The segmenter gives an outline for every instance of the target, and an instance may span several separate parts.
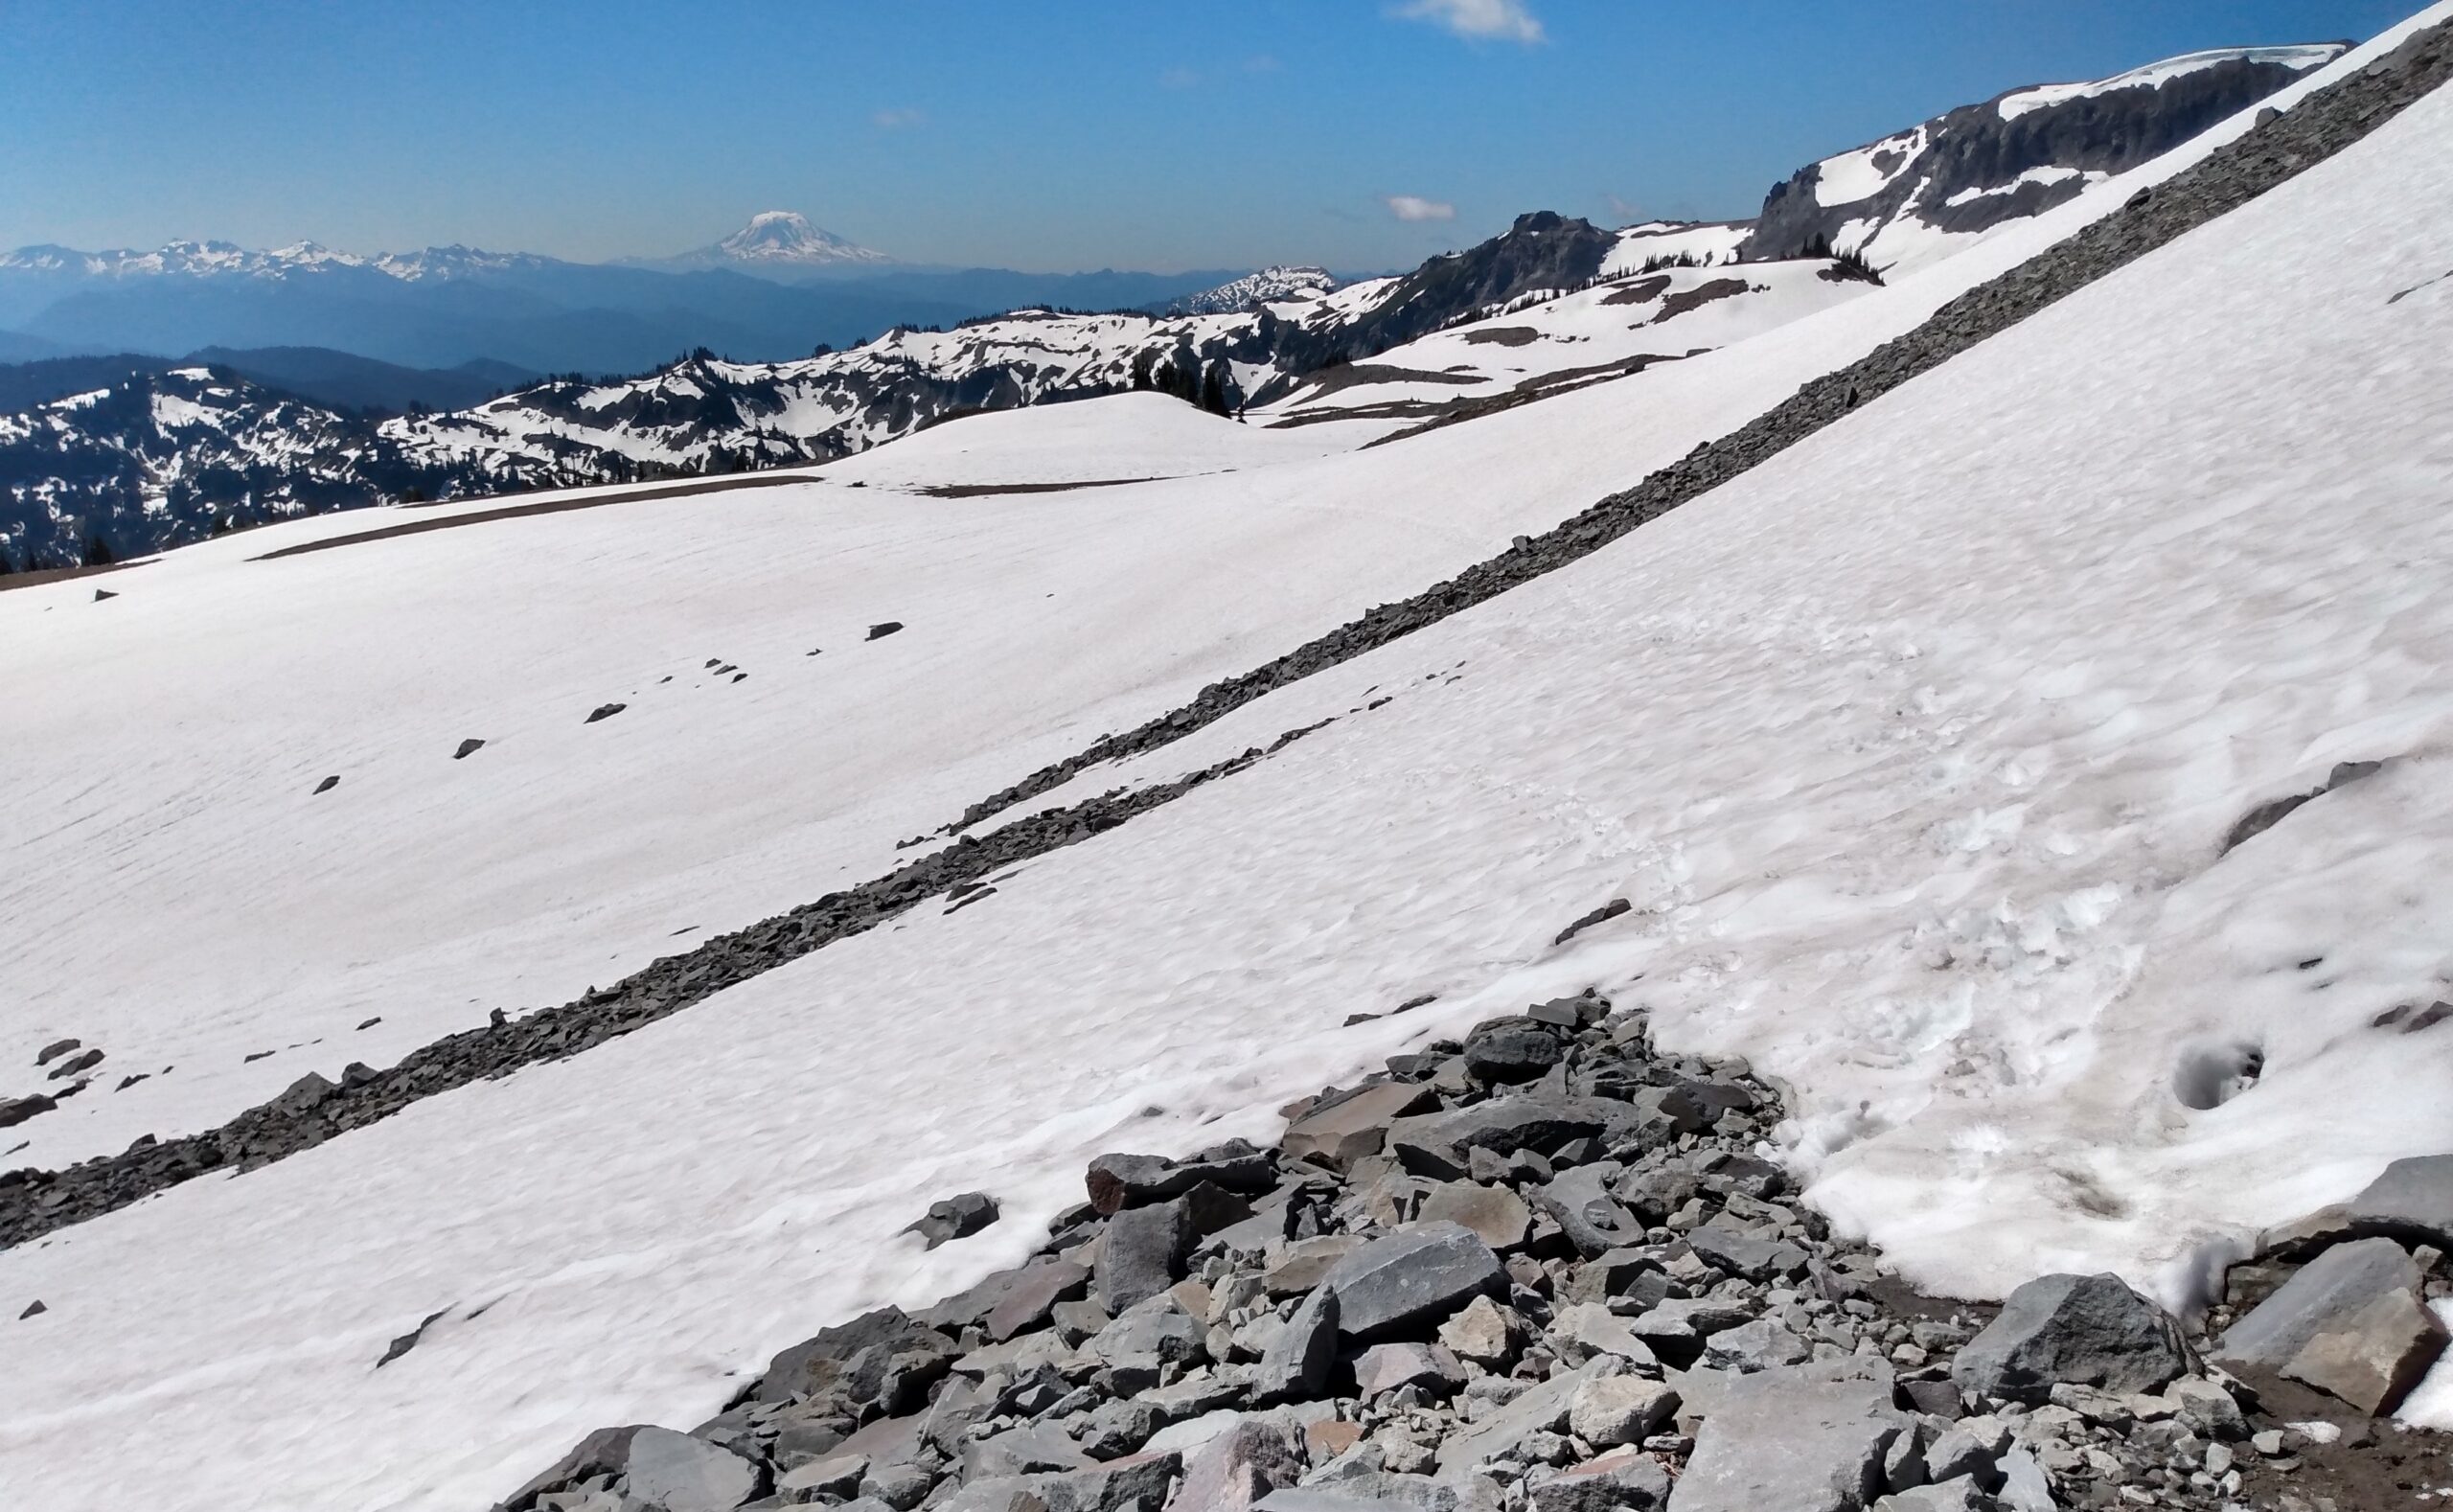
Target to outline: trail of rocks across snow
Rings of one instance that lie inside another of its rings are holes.
[[[2432,750],[2452,706],[2441,560],[2446,304],[2411,288],[2442,267],[2422,230],[2453,214],[2441,97],[2317,170],[2000,336],[1613,548],[1231,716],[1170,754],[1178,762],[1255,719],[1363,710],[1251,769],[1040,860],[975,906],[905,915],[579,1057],[469,1085],[240,1179],[209,1178],[0,1254],[0,1290],[47,1309],[13,1324],[0,1393],[0,1478],[37,1506],[464,1506],[487,1499],[597,1423],[696,1421],[721,1409],[779,1342],[886,1301],[918,1306],[1025,1256],[1099,1149],[1184,1150],[1273,1133],[1283,1098],[1527,1002],[1591,985],[1646,1006],[1663,1044],[1743,1047],[1792,1113],[1776,1134],[1836,1224],[1935,1276],[1998,1291],[2044,1269],[2116,1266],[2166,1298],[2200,1293],[2220,1249],[2363,1186],[2390,1157],[2453,1148],[2441,1099],[2446,1040],[2427,1027],[2451,812]],[[1005,1220],[936,1252],[893,1236],[930,1198],[969,1187],[996,1192]],[[2386,764],[2219,857],[2241,814],[2366,759]],[[1557,946],[1561,928],[1617,896],[1633,906]],[[2184,1052],[2191,1085],[2237,1093],[2201,1110],[2175,1097]],[[1414,1012],[1333,1029],[1340,1017],[1429,995]],[[2261,1052],[2200,1075],[2245,1027]]]
[[[2453,1242],[2453,1156],[2408,1172],[2342,1216],[2318,1220],[2234,1280],[2242,1317],[2217,1338],[2197,1339],[2113,1275],[2039,1277],[1971,1319],[1884,1283],[1876,1257],[1833,1236],[1759,1151],[1780,1112],[1774,1093],[1741,1065],[1658,1055],[1640,1018],[1582,995],[1537,1004],[1295,1103],[1276,1149],[1235,1139],[1177,1158],[1108,1153],[1089,1164],[1087,1194],[1030,1259],[923,1309],[881,1308],[783,1349],[732,1404],[687,1434],[651,1424],[602,1429],[504,1501],[501,1512],[713,1512],[835,1504],[855,1512],[2048,1512],[2054,1507],[2378,1509],[2388,1482],[2429,1496],[2453,1489],[2444,1441],[2374,1426],[2447,1344],[2427,1302],[2453,1294],[2440,1246]],[[974,1192],[939,1204],[923,1223],[933,1245],[995,1223],[995,1200]]]

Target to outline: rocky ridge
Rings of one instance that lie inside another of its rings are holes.
[[[2361,1394],[2384,1373],[2406,1386],[2445,1346],[2425,1302],[2452,1294],[2441,1249],[2348,1234],[2384,1223],[2453,1240],[2453,1157],[2398,1167],[2370,1199],[2280,1236],[2268,1260],[2237,1272],[2216,1335],[2195,1333],[2112,1275],[2038,1277],[1994,1312],[1917,1298],[1800,1201],[1770,1151],[1780,1099],[1745,1065],[1661,1053],[1644,1019],[1588,992],[1490,1021],[1293,1105],[1276,1149],[1234,1141],[1181,1157],[1102,1155],[1036,1255],[927,1309],[873,1311],[784,1349],[724,1411],[687,1433],[642,1424],[598,1432],[499,1505],[498,1512],[745,1512],[809,1504],[875,1512],[1354,1512],[1387,1506],[1413,1512],[2045,1512],[2059,1507],[2354,1509],[2302,1461],[2327,1449],[2453,1481],[2440,1443],[2369,1422],[2393,1401]],[[2270,1412],[2257,1377],[2276,1368],[2336,1398],[2290,1423]],[[994,1202],[974,1192],[939,1204],[915,1226],[935,1247],[954,1212],[994,1222]]]

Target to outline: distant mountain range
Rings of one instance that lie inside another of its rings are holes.
[[[898,326],[944,325],[1029,304],[1089,309],[1157,307],[1224,282],[1242,270],[1213,268],[1170,275],[1108,271],[1050,275],[908,266],[843,240],[789,212],[766,212],[723,241],[679,257],[624,264],[577,263],[530,253],[496,253],[456,245],[358,256],[308,242],[264,251],[218,241],[178,241],[151,251],[84,251],[43,244],[0,255],[0,361],[126,352],[171,357],[209,348],[320,347],[423,370],[488,359],[538,373],[633,374],[701,347],[745,360],[782,360],[867,339]]]
[[[895,265],[896,260],[815,226],[803,216],[787,210],[757,213],[743,229],[709,246],[668,259],[635,261],[632,265],[681,271],[720,269],[788,281],[840,275]]]
[[[555,378],[493,399],[378,422],[338,393],[401,395],[412,383],[488,381],[503,370],[401,358],[391,370],[353,369],[331,353],[210,351],[207,339],[176,344],[192,360],[122,366],[114,378],[0,421],[0,559],[19,568],[141,553],[261,520],[418,493],[437,497],[829,461],[965,412],[1155,388],[1222,413],[1283,402],[1280,424],[1335,418],[1437,424],[1686,356],[1701,345],[1635,333],[1717,301],[1731,310],[1779,287],[1823,291],[1950,255],[1998,226],[2044,212],[2100,178],[2158,156],[2339,54],[2328,45],[2190,55],[2101,81],[2017,90],[1809,166],[1773,189],[1758,220],[1607,230],[1547,212],[1520,218],[1508,233],[1405,274],[1343,285],[1318,268],[1204,275],[944,273],[863,262],[861,251],[791,217],[768,216],[701,254],[791,265],[797,284],[733,271],[598,267],[447,248],[361,261],[306,246],[261,254],[198,242],[141,255],[33,250],[0,260],[0,310],[28,279],[74,287],[28,328],[49,341],[81,318],[150,310],[169,328],[215,310],[379,309],[430,338],[444,324],[516,355],[541,321],[576,339],[628,328],[615,298],[699,292],[741,322],[805,320],[845,299],[906,311],[931,290],[942,314],[957,291],[999,317],[918,321],[849,350],[771,361],[722,361],[708,349],[629,380]],[[1359,384],[1420,381],[1487,394],[1518,347],[1593,318],[1607,321],[1620,357],[1459,405],[1375,401]],[[1479,321],[1479,328],[1409,369],[1409,347]],[[426,305],[368,306],[362,291],[375,286],[437,296]],[[598,303],[538,313],[547,289]],[[301,338],[271,347],[342,345]],[[1731,328],[1760,329],[1760,309]]]

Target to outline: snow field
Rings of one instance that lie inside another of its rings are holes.
[[[603,1423],[698,1421],[774,1348],[877,1300],[921,1301],[1020,1253],[1101,1148],[1170,1149],[1274,1128],[1274,1105],[1422,1039],[1587,981],[1654,1008],[1666,1039],[1745,1051],[1794,1088],[1816,1198],[1943,1285],[2087,1258],[2179,1289],[2196,1251],[2157,1253],[2148,1231],[2207,1241],[2351,1188],[2392,1156],[2445,1147],[2444,1044],[2365,1030],[2375,1006],[2433,983],[2452,796],[2441,771],[2453,612],[2435,572],[2453,456],[2428,412],[2451,363],[2445,286],[2385,302],[2442,269],[2417,231],[2453,211],[2453,103],[2434,99],[2360,147],[1584,562],[1258,704],[1140,767],[1154,774],[1402,689],[1254,768],[1028,868],[956,916],[926,907],[584,1057],[456,1092],[245,1178],[200,1181],[0,1257],[0,1301],[45,1297],[0,1384],[0,1479],[36,1506],[445,1507],[491,1501]],[[1257,642],[1318,612],[1546,505],[1585,478],[1743,421],[1773,381],[1946,298],[1939,270],[1717,355],[1372,452],[1162,485],[978,502],[976,517],[843,507],[871,538],[758,522],[825,485],[554,515],[257,564],[160,562],[153,625],[57,630],[80,584],[0,596],[11,686],[82,745],[31,774],[40,803],[136,748],[152,757],[81,812],[132,871],[183,868],[218,905],[281,873],[300,828],[246,788],[294,698],[371,744],[409,708],[443,732],[674,650],[658,620],[749,635],[812,597],[848,622],[925,584],[970,629],[926,668],[878,666],[843,690],[854,816],[800,835],[779,870],[863,853],[951,789],[967,799],[1082,735],[994,699],[1087,646],[1078,724],[1168,705],[1203,661],[1250,665],[1249,644],[1166,655],[1117,633],[1039,633],[974,682],[951,671],[1013,636],[1028,577],[996,524],[1031,518],[1046,554],[1101,584],[1162,558],[1128,534],[1146,514],[1189,556],[1236,514],[1318,523],[1228,566],[1285,599],[1203,609]],[[599,917],[628,875],[710,912],[755,904],[731,810],[830,758],[766,716],[726,724],[768,757],[755,772],[695,726],[589,801],[555,714],[503,743],[509,800],[389,799],[349,862],[387,869],[405,937],[447,941],[461,834],[511,830],[587,884],[516,942],[522,962],[635,939],[637,920]],[[89,1011],[202,974],[179,954],[118,964],[123,905],[90,840],[33,858],[84,906],[49,914],[28,981],[120,971]],[[2265,1079],[2221,1109],[2176,1114],[2168,1074],[2210,1026],[2265,1038]],[[571,865],[559,851],[665,804],[696,802],[709,861]],[[926,1258],[888,1236],[934,1196],[973,1185],[1012,1199],[1004,1224]],[[2213,843],[2240,812],[2354,757],[2396,760],[2216,862]],[[435,689],[334,708],[347,679],[403,677],[365,647],[425,659]],[[234,687],[203,643],[245,632],[281,675]],[[220,1025],[230,1047],[331,989],[333,967],[308,993]],[[1554,950],[1556,928],[1612,895],[1639,910]],[[242,752],[195,727],[241,690]],[[383,1343],[442,1307],[424,1343],[378,1373]],[[997,572],[961,583],[938,557],[960,538]],[[1349,1030],[1329,1026],[1424,992],[1434,1006]],[[1135,584],[1169,617],[1200,603],[1178,583]],[[928,733],[921,691],[971,716]],[[1202,625],[1172,617],[1147,640],[1189,646]],[[742,543],[676,529],[699,507]],[[2323,991],[2297,964],[2319,952],[2342,970]],[[2009,255],[2021,228],[1947,265]],[[828,552],[882,564],[825,580]]]

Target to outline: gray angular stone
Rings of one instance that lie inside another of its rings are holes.
[[[1762,1317],[1713,1335],[1707,1342],[1704,1357],[1706,1364],[1748,1373],[1803,1363],[1812,1357],[1812,1346],[1775,1318]]]
[[[319,1073],[309,1072],[298,1079],[266,1105],[276,1111],[293,1116],[310,1111],[320,1107],[337,1093],[339,1088]]]
[[[762,1477],[758,1466],[731,1452],[692,1436],[661,1428],[643,1427],[631,1438],[626,1470],[626,1494],[656,1512],[732,1512],[759,1494]]]
[[[1288,1159],[1308,1159],[1343,1172],[1357,1161],[1382,1152],[1389,1127],[1395,1119],[1436,1106],[1437,1098],[1431,1088],[1412,1083],[1370,1084],[1341,1097],[1318,1104],[1290,1122],[1280,1144]]]
[[[1658,1459],[1637,1448],[1625,1447],[1560,1471],[1528,1479],[1527,1502],[1531,1512],[1644,1512],[1664,1506],[1672,1489],[1669,1476]]]
[[[1509,1455],[1529,1435],[1555,1432],[1565,1426],[1577,1392],[1589,1382],[1605,1374],[1599,1362],[1574,1370],[1563,1371],[1526,1390],[1477,1421],[1451,1433],[1437,1447],[1436,1459],[1441,1478],[1454,1480],[1491,1460]]]
[[[2029,1281],[2013,1292],[1995,1319],[1960,1353],[1951,1372],[1958,1386],[1985,1396],[2035,1403],[2046,1401],[2054,1383],[2084,1385],[2118,1393],[2153,1392],[2185,1372],[2189,1362],[2175,1323],[2162,1309],[2109,1273],[2090,1276],[2055,1274]]]
[[[1365,1471],[1330,1479],[1273,1491],[1257,1504],[1260,1512],[1459,1512],[1461,1501],[1457,1488],[1424,1476],[1379,1471]]]
[[[1957,1478],[1897,1492],[1883,1498],[1874,1504],[1873,1512],[1990,1512],[1996,1503],[1981,1488],[1975,1479],[1962,1476]]]
[[[1533,1081],[1562,1059],[1566,1050],[1558,1035],[1549,1027],[1526,1018],[1490,1019],[1473,1029],[1465,1040],[1462,1055],[1467,1067],[1485,1080],[1502,1083]]]
[[[907,1226],[904,1231],[922,1235],[927,1249],[933,1249],[944,1244],[980,1231],[997,1221],[1000,1210],[996,1200],[984,1193],[970,1192],[932,1203],[926,1215]]]
[[[1245,1512],[1273,1491],[1295,1484],[1302,1472],[1304,1461],[1299,1431],[1291,1421],[1277,1414],[1248,1414],[1185,1455],[1181,1485],[1167,1504],[1168,1512]]]
[[[2050,1481],[2035,1456],[2025,1449],[2016,1449],[2005,1455],[1999,1466],[2003,1480],[1995,1496],[2006,1512],[2058,1512],[2058,1504],[2052,1495]]]
[[[536,1505],[539,1497],[595,1477],[619,1475],[627,1465],[631,1443],[645,1425],[631,1425],[596,1431],[588,1434],[558,1462],[512,1494],[502,1504],[503,1512],[526,1512]]]
[[[1697,1254],[1725,1271],[1764,1283],[1799,1276],[1805,1271],[1809,1256],[1799,1247],[1786,1241],[1743,1234],[1715,1224],[1706,1224],[1687,1234],[1688,1243]]]
[[[1408,1386],[1419,1386],[1432,1396],[1444,1396],[1462,1381],[1464,1372],[1457,1358],[1444,1346],[1421,1342],[1404,1341],[1375,1345],[1365,1350],[1353,1363],[1359,1393],[1366,1399]]]
[[[1112,1314],[1118,1314],[1169,1289],[1183,1276],[1182,1267],[1190,1239],[1185,1209],[1180,1201],[1125,1210],[1111,1219],[1101,1239],[1094,1272],[1095,1299]]]
[[[1656,1363],[1654,1352],[1627,1319],[1618,1317],[1603,1303],[1580,1303],[1557,1310],[1547,1333],[1551,1341],[1574,1345],[1570,1359],[1593,1353],[1614,1356],[1648,1365]]]
[[[772,1358],[756,1389],[755,1401],[781,1402],[815,1395],[843,1378],[852,1360],[874,1345],[893,1340],[919,1326],[899,1308],[887,1307],[865,1314],[846,1323],[824,1329],[811,1339],[785,1348]]]
[[[1477,1297],[1439,1326],[1437,1339],[1459,1357],[1489,1367],[1502,1368],[1514,1360],[1527,1331],[1520,1316],[1485,1295]]]
[[[977,1322],[997,1343],[1044,1323],[1056,1302],[1072,1301],[1089,1290],[1089,1268],[1067,1260],[1040,1258],[988,1277],[931,1307],[922,1317],[928,1326],[959,1333]]]
[[[1410,1172],[1448,1180],[1469,1176],[1469,1153],[1477,1148],[1504,1156],[1524,1149],[1547,1154],[1576,1138],[1603,1134],[1625,1110],[1602,1101],[1528,1092],[1495,1098],[1453,1111],[1396,1119],[1389,1127],[1387,1145]]]
[[[1416,1212],[1417,1222],[1452,1221],[1471,1229],[1494,1249],[1505,1250],[1525,1244],[1532,1216],[1526,1203],[1508,1187],[1466,1180],[1438,1183],[1426,1192]]]
[[[1563,1236],[1587,1259],[1598,1258],[1613,1249],[1643,1240],[1644,1225],[1614,1196],[1608,1183],[1618,1168],[1612,1165],[1596,1164],[1574,1167],[1554,1179],[1537,1192],[1536,1201],[1558,1224]]]
[[[1506,1271],[1489,1246],[1463,1226],[1445,1222],[1409,1226],[1365,1245],[1334,1267],[1320,1286],[1338,1296],[1340,1332],[1346,1337],[1368,1341],[1418,1326],[1427,1329],[1477,1295],[1505,1293]]]
[[[847,1500],[855,1496],[870,1466],[864,1455],[837,1455],[805,1462],[781,1474],[775,1481],[776,1496],[789,1503],[801,1503],[823,1498]]]
[[[1153,1156],[1111,1154],[1096,1157],[1085,1179],[1091,1205],[1100,1214],[1114,1214],[1129,1208],[1180,1197],[1205,1182],[1229,1192],[1255,1193],[1269,1190],[1277,1180],[1275,1155],[1238,1139],[1204,1151],[1181,1160]]]
[[[1661,1430],[1675,1413],[1681,1401],[1677,1390],[1662,1383],[1624,1374],[1597,1377],[1583,1383],[1571,1400],[1567,1423],[1574,1435],[1598,1448],[1638,1444]]]
[[[1367,1242],[1359,1235],[1336,1234],[1291,1241],[1275,1249],[1262,1275],[1264,1289],[1272,1296],[1299,1294],[1315,1289],[1338,1264]]]
[[[2215,1358],[2230,1365],[2265,1367],[2335,1396],[2373,1415],[2390,1411],[2445,1350],[2448,1331],[2426,1303],[2423,1272],[2410,1254],[2392,1239],[2379,1237],[2340,1245],[2322,1253],[2226,1332]]]
[[[1886,1373],[1868,1379],[1847,1379],[1808,1367],[1785,1367],[1728,1382],[1705,1415],[1690,1461],[1668,1501],[1670,1512],[1861,1512],[1881,1493],[1884,1459],[1894,1439],[1913,1426],[1891,1404],[1892,1386]]]
[[[965,1482],[1053,1472],[1067,1472],[1087,1468],[1094,1462],[1070,1437],[1053,1426],[1043,1424],[1018,1428],[968,1442],[960,1457],[961,1478]]]
[[[1324,1285],[1309,1295],[1271,1342],[1251,1374],[1252,1398],[1261,1404],[1318,1396],[1324,1388],[1336,1361],[1341,1309],[1338,1293]]]
[[[1154,1386],[1163,1364],[1193,1364],[1205,1358],[1206,1325],[1183,1312],[1172,1299],[1161,1295],[1127,1310],[1082,1347],[1104,1362],[1113,1371],[1134,1371],[1136,1377]]]

